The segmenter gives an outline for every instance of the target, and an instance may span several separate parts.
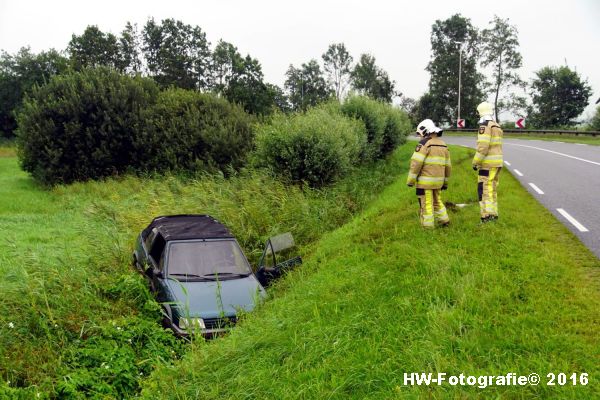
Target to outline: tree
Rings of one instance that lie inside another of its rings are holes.
[[[141,58],[142,54],[141,43],[141,37],[138,31],[137,24],[132,24],[128,21],[124,30],[123,30],[119,39],[119,48],[121,55],[121,59],[126,72],[133,74],[142,73],[142,62]]]
[[[236,47],[231,44],[220,40],[212,54],[211,73],[211,85],[214,91],[224,96],[230,101],[242,105],[247,112],[254,114],[269,114],[275,106],[275,93],[263,81],[262,67],[258,61],[248,55],[245,58],[241,56]]]
[[[359,93],[366,95],[374,99],[390,103],[396,94],[394,90],[395,82],[391,80],[386,72],[375,64],[375,58],[368,54],[362,54],[359,61],[355,66],[351,73],[352,85]]]
[[[491,66],[493,80],[492,85],[496,120],[499,121],[498,117],[501,110],[510,110],[514,108],[519,108],[519,104],[524,102],[522,97],[517,96],[513,93],[508,93],[511,87],[524,87],[525,83],[516,72],[522,65],[522,57],[518,50],[519,43],[518,38],[518,32],[515,26],[509,25],[508,19],[504,20],[494,15],[494,19],[489,23],[494,25],[491,28],[483,30],[481,35],[483,48],[482,53],[482,64],[484,67]],[[506,92],[501,94],[501,90]]]
[[[462,50],[461,77],[461,117],[472,123],[477,121],[476,107],[484,98],[482,89],[484,76],[477,71],[479,38],[477,30],[473,27],[469,19],[457,14],[443,21],[436,20],[432,27],[431,39],[432,57],[426,69],[430,72],[429,95],[437,103],[435,107],[437,122],[453,124],[457,114],[460,54]]]
[[[212,65],[211,63],[212,81],[211,83],[214,90],[219,93],[223,93],[227,87],[232,77],[237,66],[243,63],[243,60],[236,47],[230,43],[220,40],[217,44],[212,54]]]
[[[264,82],[262,70],[260,63],[248,55],[244,59],[240,58],[234,65],[232,75],[224,92],[225,96],[229,101],[242,105],[247,112],[254,114],[267,114],[271,113],[275,105],[274,94]]]
[[[82,35],[78,36],[73,34],[71,40],[68,45],[67,50],[70,56],[72,65],[75,70],[80,70],[85,67],[90,67],[107,66],[115,69],[123,73],[126,67],[126,62],[123,60],[117,37],[111,33],[104,33],[96,26],[88,26]]]
[[[416,112],[418,103],[415,99],[402,95],[400,97],[399,108],[405,112],[408,115],[411,123],[416,124],[421,121],[416,121],[416,117],[415,112]]]
[[[291,106],[288,98],[285,93],[283,89],[277,85],[266,83],[267,89],[269,91],[270,95],[273,100],[273,104],[274,108],[279,110],[283,112],[287,112],[291,111]]]
[[[153,18],[148,20],[143,30],[143,49],[149,72],[162,87],[174,86],[187,89],[205,89],[210,87],[210,68],[211,54],[205,33],[198,26],[194,27],[172,19],[167,19],[157,24]]]
[[[445,104],[439,101],[435,96],[430,93],[426,93],[417,100],[414,111],[412,114],[413,122],[416,124],[425,119],[432,119],[438,126],[446,117],[447,108]]]
[[[287,92],[291,106],[294,111],[300,110],[304,111],[310,106],[314,106],[319,103],[327,100],[331,97],[333,93],[331,89],[327,84],[317,61],[313,59],[307,63],[302,64],[301,68],[296,68],[291,64],[286,73],[286,80],[284,86]]]
[[[349,83],[351,71],[351,66],[353,59],[346,49],[344,43],[339,43],[337,44],[331,44],[326,52],[322,56],[324,63],[324,69],[328,76],[329,83],[333,88],[337,99],[341,101],[345,93],[345,90]]]
[[[545,128],[575,125],[574,119],[580,115],[588,104],[588,100],[592,93],[591,89],[586,80],[582,80],[578,73],[565,66],[555,68],[547,66],[536,72],[536,77],[531,84],[533,106],[530,107],[529,114],[530,120],[532,125]]]
[[[69,68],[68,59],[54,49],[36,54],[31,53],[30,48],[21,48],[17,54],[13,55],[3,52],[0,56],[0,136],[13,137],[16,124],[15,114],[21,106],[25,94],[29,93],[34,86],[44,84],[54,75],[66,72]]]

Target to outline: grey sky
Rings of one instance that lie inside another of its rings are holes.
[[[271,0],[151,1],[66,1],[0,0],[0,49],[13,53],[23,46],[29,45],[35,52],[51,48],[64,49],[73,33],[81,34],[87,25],[98,25],[101,30],[118,34],[129,21],[143,25],[148,18],[175,18],[202,28],[213,45],[221,38],[236,45],[243,54],[248,53],[260,61],[267,81],[281,85],[290,62],[296,66],[313,58],[319,59],[330,43],[343,41],[356,60],[362,52],[371,53],[396,82],[397,88],[408,96],[417,98],[427,90],[429,75],[424,69],[430,58],[430,28],[436,19],[446,19],[456,12],[470,18],[475,26],[483,29],[495,14],[503,18],[509,17],[511,23],[517,26],[524,63],[520,76],[529,81],[534,72],[547,65],[555,66],[567,64],[587,79],[593,89],[593,95],[584,116],[592,116],[593,104],[600,96],[600,0],[544,1],[509,0],[499,1],[403,1],[309,0],[292,2]]]

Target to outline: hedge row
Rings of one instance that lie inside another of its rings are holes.
[[[333,182],[347,172],[352,166],[384,157],[400,144],[404,143],[410,127],[408,116],[403,112],[389,105],[365,97],[358,96],[347,99],[343,104],[333,102],[316,107],[303,114],[295,114],[289,117],[281,114],[274,116],[269,123],[259,126],[256,138],[256,150],[253,157],[253,164],[258,167],[267,167],[294,182],[305,182],[312,186],[320,186]]]
[[[410,127],[406,114],[386,104],[364,97],[351,97],[342,104],[333,102],[321,105],[303,114],[274,115],[269,122],[258,126],[256,143],[253,131],[253,118],[240,107],[214,95],[181,89],[170,89],[161,92],[152,80],[139,77],[128,77],[108,68],[97,68],[53,77],[48,84],[34,89],[18,116],[18,151],[22,167],[38,180],[49,185],[101,178],[126,172],[219,170],[227,174],[230,168],[240,169],[251,155],[254,167],[267,167],[294,182],[305,182],[312,186],[320,186],[333,182],[359,163],[382,158],[403,142]]]
[[[240,168],[253,143],[252,118],[241,108],[213,95],[176,89],[161,92],[151,79],[124,76],[106,67],[53,77],[48,84],[34,89],[18,116],[18,151],[22,167],[40,181],[46,184],[68,183],[100,178],[128,171],[147,171],[217,169],[225,170],[229,166]]]

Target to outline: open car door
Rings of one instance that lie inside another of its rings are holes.
[[[295,247],[295,243],[291,233],[287,232],[270,238],[266,242],[264,251],[259,261],[257,272],[255,274],[262,286],[267,287],[271,281],[280,277],[287,271],[298,265],[302,264],[302,260],[300,256],[289,258],[291,248]],[[282,259],[286,261],[278,261]]]

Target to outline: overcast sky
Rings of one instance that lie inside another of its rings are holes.
[[[260,61],[267,81],[282,86],[289,63],[298,66],[312,58],[319,59],[330,43],[343,42],[356,60],[362,52],[371,53],[396,83],[396,88],[409,97],[417,98],[427,90],[429,75],[424,69],[430,58],[430,41],[431,25],[438,19],[446,19],[457,12],[469,18],[476,27],[484,29],[495,14],[507,19],[519,29],[520,49],[523,56],[522,77],[529,81],[541,67],[567,64],[587,79],[594,92],[584,116],[592,116],[593,104],[600,96],[600,0],[578,0],[532,1],[520,0],[474,1],[468,0],[450,1],[413,0],[408,2],[372,0],[320,0],[286,1],[282,0],[136,1],[66,1],[0,0],[0,48],[12,54],[23,46],[30,46],[34,52],[55,48],[60,51],[65,48],[73,33],[81,34],[87,25],[97,25],[101,30],[119,34],[127,21],[138,24],[141,28],[149,17],[157,19],[174,18],[202,28],[213,45],[220,39],[233,43],[244,54],[248,53]]]

